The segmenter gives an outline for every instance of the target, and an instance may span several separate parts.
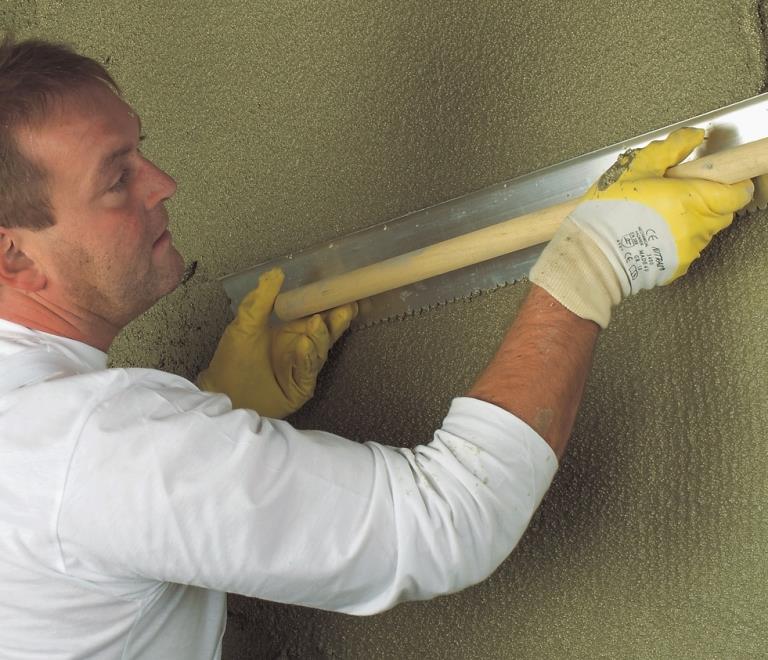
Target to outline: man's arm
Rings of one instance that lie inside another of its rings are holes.
[[[600,328],[595,322],[577,317],[542,288],[534,285],[494,358],[467,395],[494,404],[514,414],[537,432],[552,448],[559,460],[564,453],[574,422],[591,364],[595,344]]]
[[[709,181],[666,179],[665,170],[683,160],[703,141],[704,131],[685,127],[672,133],[667,140],[654,142],[642,149],[623,153],[615,165],[586,193],[584,201],[567,217],[530,272],[534,287],[496,356],[469,394],[510,411],[541,435],[560,459],[564,452],[583,391],[599,327],[608,327],[612,307],[632,293],[669,283],[684,274],[715,233],[731,223],[735,211],[747,205],[754,191],[750,181],[726,185]]]

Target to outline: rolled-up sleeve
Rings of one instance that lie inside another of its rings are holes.
[[[547,444],[525,423],[500,408],[475,399],[457,398],[430,443],[402,450],[374,442],[357,443],[329,433],[297,430],[286,422],[267,419],[247,410],[231,410],[227,397],[202,393],[178,378],[177,387],[133,386],[106,399],[88,416],[73,454],[58,518],[58,530],[63,566],[74,577],[104,586],[119,580],[154,580],[180,583],[353,614],[373,614],[405,600],[424,599],[464,588],[489,576],[517,544],[557,470],[557,459]]]

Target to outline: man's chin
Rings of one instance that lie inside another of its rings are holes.
[[[182,283],[189,279],[191,274],[188,275],[189,268],[185,266],[183,258],[176,248],[171,245],[170,250],[172,252],[173,264],[169,269],[169,275],[168,279],[169,285],[168,289],[160,297],[167,295],[175,290]]]
[[[156,296],[150,305],[154,304],[177,289],[179,285],[187,279],[187,270],[182,257],[175,247],[169,246],[169,253],[164,259],[164,264],[156,266],[156,271],[155,286],[151,287],[156,291]]]

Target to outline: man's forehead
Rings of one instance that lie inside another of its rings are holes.
[[[41,123],[40,128],[55,132],[63,130],[86,132],[107,131],[114,130],[118,131],[134,125],[137,117],[133,109],[118,96],[106,88],[90,90],[86,93],[70,96],[60,101],[50,114],[48,118]]]
[[[139,118],[132,108],[108,88],[95,88],[85,93],[63,99],[56,104],[46,118],[37,124],[21,128],[18,133],[20,149],[35,160],[43,160],[49,167],[79,156],[98,160],[100,152],[108,152],[124,141],[127,132],[134,131]]]

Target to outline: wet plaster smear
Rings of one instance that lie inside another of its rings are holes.
[[[351,1],[235,0],[138,3],[40,0],[6,2],[0,20],[19,31],[63,39],[107,63],[144,119],[147,153],[179,180],[179,192],[170,207],[177,244],[197,272],[188,283],[125,331],[111,353],[112,364],[154,366],[192,377],[206,362],[228,317],[227,301],[215,278],[258,262],[760,93],[767,73],[759,7],[754,0],[601,1],[501,0]],[[685,279],[663,290],[648,292],[622,306],[600,341],[592,374],[566,459],[520,546],[489,580],[458,595],[402,606],[380,616],[357,618],[231,596],[225,658],[742,658],[768,655],[767,541],[768,298],[765,292],[768,216],[762,212],[740,220],[721,235]],[[297,424],[402,446],[428,441],[454,396],[464,393],[495,348],[528,289],[525,282],[423,315],[353,333],[334,351],[315,400],[294,420]]]

